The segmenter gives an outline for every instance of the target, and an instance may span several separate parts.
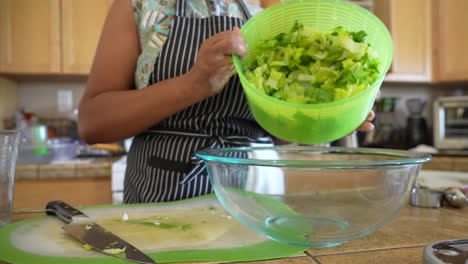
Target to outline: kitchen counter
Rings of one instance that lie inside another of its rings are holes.
[[[90,159],[79,159],[52,164],[17,164],[15,176],[16,180],[39,180],[62,179],[92,178],[110,177],[113,162],[121,158],[121,156],[117,156],[115,157],[89,158]]]
[[[468,208],[464,209],[441,208],[437,209],[430,209],[414,207],[409,205],[402,209],[400,213],[397,217],[377,231],[365,237],[356,239],[342,245],[326,248],[311,248],[305,252],[291,257],[251,263],[274,264],[315,264],[354,263],[358,264],[365,263],[393,264],[397,263],[412,264],[416,264],[423,263],[422,256],[424,247],[436,241],[453,239],[468,238]],[[43,215],[43,213],[26,212],[24,211],[14,213],[14,221],[18,221],[34,217]],[[4,264],[0,260],[0,264]]]
[[[110,204],[112,200],[111,178],[112,172],[112,165],[119,157],[81,159],[65,163],[55,164],[18,164],[16,168],[13,203],[15,210],[29,211],[42,210],[47,201],[60,199],[68,202],[76,206],[81,206],[103,204]]]
[[[16,170],[16,180],[39,180],[62,179],[100,178],[109,178],[111,175],[113,161],[114,162],[122,157],[119,156],[117,157],[86,159],[82,159],[56,164],[18,164]],[[448,156],[434,155],[432,160],[424,164],[422,168],[430,170],[438,170],[455,171],[468,172],[468,156]]]
[[[408,205],[401,210],[397,217],[377,231],[365,237],[356,239],[342,245],[328,248],[312,248],[301,254],[287,258],[257,262],[264,264],[300,264],[367,263],[392,264],[396,263],[415,264],[423,263],[422,257],[424,246],[442,240],[468,238],[468,208],[464,209],[443,208],[435,209],[419,208]],[[100,204],[111,204],[111,198],[111,164],[109,160],[94,164],[74,164],[75,177],[60,177],[60,169],[55,170],[57,177],[43,177],[39,176],[31,179],[21,178],[15,183],[14,214],[14,222],[43,215],[42,211],[48,201],[58,199],[63,200],[77,207]],[[429,166],[424,165],[424,169],[444,169],[449,170],[456,167],[460,171],[468,171],[468,157],[455,159],[451,157],[436,157],[433,164]],[[65,170],[66,164],[58,165],[43,165],[47,168],[57,166]],[[91,174],[96,170],[102,170],[102,174]],[[79,170],[86,170],[88,168],[88,173],[78,173]],[[457,159],[467,159],[465,163]],[[448,162],[452,166],[447,166]]]
[[[437,155],[433,155],[431,161],[426,163],[422,166],[423,169],[440,170],[455,171],[468,172],[468,156],[455,156]]]

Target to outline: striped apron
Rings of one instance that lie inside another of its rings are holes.
[[[258,125],[253,118],[249,110],[237,74],[228,81],[222,92],[189,107],[160,122],[154,126],[135,137],[127,157],[127,165],[124,189],[124,203],[137,203],[160,202],[185,199],[205,194],[211,193],[212,189],[206,170],[202,162],[194,160],[194,153],[205,148],[216,148],[248,145],[252,142],[271,142],[266,133]],[[176,0],[176,15],[172,23],[171,31],[155,63],[154,71],[150,76],[149,85],[184,74],[188,71],[194,63],[199,49],[203,41],[220,32],[243,26],[244,21],[239,18],[224,16],[213,16],[205,18],[185,17],[186,0]],[[238,0],[239,6],[247,20],[250,16],[243,0]]]

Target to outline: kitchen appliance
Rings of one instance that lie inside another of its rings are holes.
[[[406,101],[406,103],[409,113],[407,120],[407,125],[406,130],[408,148],[412,148],[417,146],[421,144],[427,144],[427,132],[428,132],[426,120],[423,116],[423,111],[426,104],[426,100],[419,98],[411,98]]]
[[[139,250],[127,242],[93,222],[93,220],[80,211],[61,201],[52,201],[47,204],[46,209],[46,213],[49,215],[54,215],[65,221],[68,225],[63,226],[62,229],[80,241],[103,253],[119,258],[140,263],[154,264],[156,263]]]
[[[403,128],[396,126],[396,116],[395,112],[397,103],[400,98],[392,97],[382,97],[376,100],[374,109],[376,116],[373,122],[375,126],[375,129],[368,132],[358,132],[361,137],[361,142],[358,146],[376,148],[401,149],[407,149],[405,140],[406,132]]]
[[[416,186],[412,191],[410,201],[413,206],[432,208],[438,208],[445,204],[452,207],[457,208],[463,208],[468,206],[468,199],[462,191],[462,188],[454,187],[448,188],[444,190],[437,189],[433,189],[423,186]]]
[[[410,201],[411,205],[420,207],[433,208],[438,208],[442,206],[442,202],[444,194],[444,192],[439,190],[434,190],[423,186],[419,186],[412,189]]]
[[[468,149],[468,96],[453,96],[449,97],[441,97],[436,100],[433,105],[434,117],[434,128],[433,135],[435,147],[442,150],[459,150]]]
[[[431,244],[425,247],[423,255],[424,261],[425,264],[466,264],[468,259],[468,239],[457,239],[455,240],[451,240],[439,241]]]

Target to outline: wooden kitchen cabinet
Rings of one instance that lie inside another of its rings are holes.
[[[436,0],[434,6],[435,16],[439,20],[435,27],[435,31],[437,34],[434,39],[434,44],[438,47],[436,55],[436,76],[436,80],[443,81],[457,81],[468,80],[468,18],[466,6],[467,0]]]
[[[7,125],[5,120],[10,119],[14,114],[17,109],[17,101],[18,103],[17,94],[17,88],[18,84],[14,81],[9,79],[0,77],[0,130],[5,129]]]
[[[94,56],[107,13],[112,3],[112,0],[62,0],[62,63],[62,71],[66,74],[89,74]]]
[[[111,177],[106,178],[51,179],[47,180],[17,180],[14,185],[14,196],[13,203],[14,209],[19,211],[27,209],[34,210],[42,210],[48,202],[55,200],[62,200],[77,207],[93,205],[108,204],[112,204]]]
[[[44,74],[85,75],[89,73],[102,28],[108,12],[113,0],[0,0],[0,73],[11,74]]]
[[[61,73],[60,52],[60,0],[0,0],[0,73]]]
[[[447,82],[468,81],[468,20],[464,6],[466,0],[386,0],[374,0],[375,12],[388,27],[392,35],[394,43],[394,60],[391,68],[386,78],[388,82]]]

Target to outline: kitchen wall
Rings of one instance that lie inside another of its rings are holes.
[[[440,84],[436,85],[422,84],[406,84],[384,83],[382,87],[382,92],[381,97],[392,97],[399,98],[396,103],[395,120],[400,127],[405,125],[408,112],[406,104],[406,100],[413,98],[421,98],[427,100],[427,103],[425,108],[424,115],[430,127],[432,124],[432,106],[435,99],[440,96],[468,95],[468,84],[461,85],[451,84]]]
[[[72,95],[72,100],[73,108],[77,108],[86,85],[86,81],[57,81],[53,82],[39,81],[23,81],[18,83],[18,105],[27,111],[36,112],[39,116],[49,118],[62,117],[66,117],[66,113],[59,112],[59,100],[58,95],[59,91],[70,91]],[[430,125],[432,122],[432,103],[438,96],[457,95],[468,95],[468,85],[437,85],[437,86],[425,84],[405,84],[383,83],[381,97],[396,97],[400,99],[397,102],[395,117],[399,126],[404,126],[408,112],[407,111],[406,100],[414,97],[427,99],[428,103],[425,108],[425,115]]]
[[[70,118],[70,113],[64,112],[60,112],[60,102],[58,95],[60,92],[67,91],[71,93],[71,109],[77,108],[81,97],[86,87],[86,81],[82,80],[80,81],[19,81],[16,89],[17,101],[9,99],[5,100],[4,96],[6,89],[0,88],[0,117],[5,116],[5,113],[11,113],[15,105],[28,111],[37,113],[41,118]],[[438,96],[461,95],[468,95],[468,84],[462,85],[442,85],[385,83],[382,87],[382,92],[381,97],[394,97],[398,98],[395,112],[393,116],[395,123],[393,128],[401,132],[406,125],[408,113],[406,104],[406,100],[413,98],[423,98],[428,102],[425,108],[424,117],[425,115],[428,124],[428,128],[432,129],[432,103]],[[376,133],[380,131],[377,124]],[[10,88],[10,93],[15,90]],[[375,118],[378,119],[379,115]]]
[[[70,116],[70,109],[75,109],[79,106],[79,101],[84,91],[86,85],[86,81],[56,81],[52,82],[42,81],[22,81],[18,83],[18,106],[29,112],[34,112],[40,116],[38,117],[51,118],[66,118]],[[62,97],[58,97],[60,93]]]

